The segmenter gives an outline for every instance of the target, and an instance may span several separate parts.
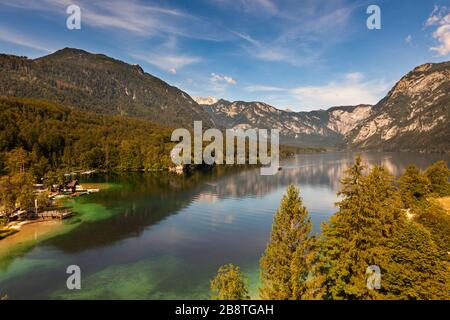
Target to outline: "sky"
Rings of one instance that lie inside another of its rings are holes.
[[[102,53],[129,63],[141,65],[144,70],[185,91],[192,96],[210,96],[229,100],[262,101],[281,109],[304,111],[327,108],[338,105],[373,104],[379,101],[403,75],[422,63],[448,61],[450,56],[450,0],[356,0],[130,0],[0,0],[0,52],[36,58],[66,47],[79,48],[95,53]],[[66,23],[68,16],[67,7],[74,4],[80,7],[81,13],[81,29],[68,29]],[[380,7],[381,29],[368,29],[366,22],[371,14],[366,11],[371,4]]]

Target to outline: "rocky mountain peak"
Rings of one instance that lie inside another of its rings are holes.
[[[354,148],[391,150],[448,151],[448,144],[450,140],[450,127],[448,123],[450,116],[450,61],[441,63],[428,63],[417,67],[402,78],[385,97],[374,107],[371,115],[347,135],[346,143],[350,147]]]
[[[195,97],[191,97],[200,105],[211,105],[217,103],[219,100],[217,98],[213,97],[207,97],[193,96]]]

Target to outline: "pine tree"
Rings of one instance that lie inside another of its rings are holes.
[[[345,176],[342,180],[342,188],[339,194],[343,199],[336,204],[340,207],[338,212],[330,218],[330,222],[323,225],[320,258],[316,271],[318,277],[322,277],[322,298],[333,299],[376,299],[381,297],[381,293],[376,290],[368,290],[366,282],[367,278],[366,273],[369,266],[376,265],[381,268],[386,262],[386,255],[385,244],[401,223],[400,201],[393,183],[393,177],[382,167],[373,167],[368,176],[364,175],[365,167],[362,163],[361,158],[357,157],[354,164],[347,171]]]
[[[426,201],[420,206],[416,206],[413,211],[414,217],[414,221],[418,222],[427,228],[431,233],[433,240],[440,249],[444,254],[444,256],[450,257],[446,252],[450,252],[450,215],[441,207],[437,204],[430,201]]]
[[[240,270],[240,268],[232,264],[228,264],[220,267],[216,276],[211,282],[211,299],[216,300],[248,300],[249,298],[247,286],[246,281],[243,274]]]
[[[428,167],[425,172],[426,177],[430,180],[430,191],[435,194],[439,196],[446,196],[450,195],[450,184],[449,180],[450,174],[450,170],[447,166],[445,161],[441,160]]]
[[[417,204],[426,198],[430,191],[430,183],[429,179],[425,175],[421,173],[419,169],[413,165],[409,165],[406,169],[404,173],[398,181],[400,186],[400,192],[404,205],[409,208]]]
[[[306,295],[307,289],[307,282],[309,271],[309,257],[312,251],[312,239],[310,236],[312,225],[306,209],[303,205],[297,188],[290,185],[282,199],[280,207],[274,217],[270,241],[260,262],[261,270],[261,278],[263,286],[260,290],[260,295],[262,299],[273,299],[277,300],[300,299]]]
[[[389,254],[389,264],[387,264],[383,273],[383,287],[386,292],[386,298],[395,299],[448,299],[450,296],[450,266],[447,259],[443,259],[442,255],[439,251],[438,247],[433,241],[430,233],[424,226],[412,221],[405,224],[388,244]]]

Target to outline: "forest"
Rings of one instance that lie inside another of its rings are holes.
[[[49,172],[61,169],[71,170],[82,169],[155,169],[167,168],[170,164],[169,154],[173,144],[170,140],[171,130],[148,121],[118,116],[104,115],[82,112],[57,105],[49,102],[29,99],[11,99],[1,98],[0,103],[0,169],[4,174],[15,157],[15,153],[20,152],[24,155],[23,164],[30,168],[36,178],[42,178]]]
[[[347,169],[339,194],[341,200],[336,203],[338,210],[323,227],[320,235],[311,235],[312,225],[308,211],[304,206],[299,189],[293,185],[289,186],[274,217],[270,240],[260,260],[261,284],[259,295],[260,299],[283,300],[329,299],[336,300],[421,300],[450,299],[450,211],[439,204],[439,199],[450,199],[450,172],[445,161],[439,161],[422,171],[412,165],[406,168],[402,176],[397,180],[382,166],[367,167],[358,156],[353,165]],[[219,300],[249,300],[248,281],[238,266],[227,264],[220,267],[216,276],[211,282],[211,298]]]

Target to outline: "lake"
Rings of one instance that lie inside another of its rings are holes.
[[[314,233],[320,233],[320,224],[336,211],[334,204],[338,199],[336,195],[343,172],[357,154],[351,153],[320,153],[299,155],[281,162],[283,169],[273,176],[261,176],[259,169],[220,168],[186,177],[164,174],[134,173],[93,176],[81,182],[104,183],[109,189],[67,202],[78,214],[63,222],[60,227],[42,236],[36,233],[35,238],[8,249],[0,240],[0,292],[5,293],[12,299],[208,299],[211,279],[221,264],[230,263],[238,264],[249,279],[252,297],[257,297],[259,277],[259,259],[265,248],[270,233],[273,216],[288,185],[297,184],[314,225]],[[440,159],[449,160],[448,156],[404,153],[377,153],[363,153],[363,161],[370,164],[383,164],[397,177],[410,162],[422,168]],[[82,290],[69,291],[66,287],[66,267],[73,264],[80,266],[82,274]]]

